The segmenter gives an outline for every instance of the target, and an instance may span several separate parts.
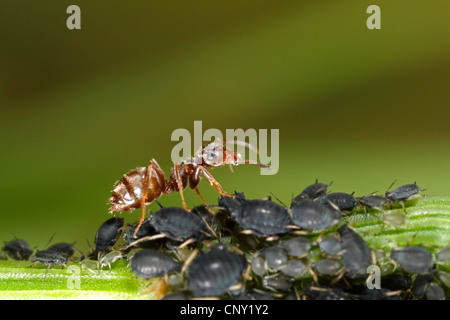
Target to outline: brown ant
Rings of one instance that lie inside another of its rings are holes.
[[[152,159],[147,167],[139,167],[125,174],[122,179],[115,183],[110,201],[111,206],[110,213],[127,211],[142,208],[141,218],[134,234],[135,239],[138,231],[144,219],[145,213],[145,207],[164,194],[170,194],[175,191],[180,192],[181,200],[184,208],[188,211],[190,211],[185,202],[182,190],[186,189],[188,182],[191,189],[195,189],[203,204],[208,208],[205,201],[198,188],[201,173],[221,196],[235,197],[224,191],[220,185],[206,168],[211,167],[211,168],[220,167],[228,164],[232,172],[232,165],[245,164],[253,164],[263,168],[271,169],[271,167],[260,163],[248,160],[242,160],[241,155],[225,147],[224,143],[217,142],[213,142],[201,148],[197,153],[197,157],[191,158],[180,163],[174,163],[174,168],[171,169],[169,180],[166,180],[165,175],[154,158]],[[257,151],[255,147],[245,142],[239,141],[224,141],[227,143],[240,144]]]

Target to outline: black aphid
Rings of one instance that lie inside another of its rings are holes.
[[[315,200],[322,197],[326,196],[327,192],[327,188],[331,185],[327,184],[319,183],[316,179],[316,183],[313,184],[304,189],[301,193],[294,198],[291,203],[291,208],[295,205],[301,201],[306,200]]]
[[[5,244],[2,250],[3,251],[14,260],[28,260],[32,254],[33,252],[29,245],[26,241],[15,238],[17,239],[10,241],[6,243]]]
[[[57,243],[49,247],[47,250],[50,250],[58,252],[63,254],[68,258],[72,257],[75,252],[75,249],[74,244],[77,242],[72,242],[74,243]]]
[[[341,213],[329,205],[325,205],[311,200],[305,200],[300,202],[293,206],[291,210],[292,216],[292,220],[294,224],[304,229],[312,229],[310,230],[324,229],[328,228],[336,224],[340,221],[341,217]]]
[[[119,238],[121,233],[121,229],[124,223],[124,219],[122,218],[116,217],[109,219],[102,224],[99,228],[96,234],[94,244],[95,242],[95,252],[109,252]]]
[[[395,182],[395,180],[388,189],[385,194],[386,198],[394,202],[398,202],[407,200],[412,196],[417,194],[421,191],[424,191],[424,189],[421,189],[416,183],[403,185],[399,187],[392,191],[389,191],[389,190]]]
[[[266,248],[260,252],[259,256],[263,257],[266,261],[267,265],[270,269],[278,270],[281,266],[283,266],[287,263],[288,259],[287,254],[282,248],[278,247],[268,247]]]
[[[421,247],[415,246],[410,246],[403,248],[396,248],[392,249],[390,255],[392,259],[396,261],[407,271],[411,273],[423,274],[429,272],[433,265],[433,258],[431,252]]]
[[[37,251],[32,257],[35,261],[29,266],[32,267],[36,264],[41,264],[46,265],[48,266],[45,275],[47,275],[49,268],[56,265],[60,265],[70,269],[66,264],[67,260],[68,262],[68,257],[63,253],[52,250],[48,250]]]
[[[415,278],[411,288],[411,292],[416,299],[420,299],[424,297],[428,287],[434,280],[435,276],[432,272],[429,272],[424,274],[420,274]]]
[[[318,260],[313,266],[313,267],[317,273],[325,275],[336,275],[339,271],[341,268],[341,264],[339,261],[332,259],[325,258],[325,259]]]
[[[342,249],[342,247],[341,243],[339,239],[333,236],[330,236],[320,241],[319,246],[322,251],[328,254],[335,255],[339,253]]]
[[[153,249],[142,249],[135,254],[131,259],[130,263],[132,272],[138,276],[147,279],[165,276],[174,273],[181,271],[181,264],[176,261],[166,254],[162,252],[157,251]]]
[[[436,283],[433,282],[432,284],[431,282],[426,291],[426,296],[427,300],[443,300],[445,297],[445,293],[441,286],[440,286]]]
[[[343,250],[341,254],[342,262],[345,268],[348,272],[348,278],[358,278],[363,277],[368,274],[366,274],[367,269],[371,264],[371,252],[368,246],[362,237],[352,230],[346,225],[344,225],[338,229],[341,240]]]
[[[407,290],[411,287],[412,281],[411,277],[407,275],[401,274],[394,274],[387,276],[383,277],[382,282],[382,287],[386,289],[393,290],[391,291]]]
[[[262,236],[269,236],[287,233],[290,231],[289,227],[292,223],[289,213],[285,208],[271,201],[265,200],[247,200],[240,205],[232,214],[236,221],[243,230],[251,230],[255,235]]]
[[[281,247],[286,251],[289,256],[299,257],[303,257],[307,255],[309,250],[311,246],[308,239],[303,237],[293,237],[293,238],[283,241],[280,243],[280,247]]]
[[[356,198],[352,195],[354,194],[349,194],[341,192],[337,192],[335,193],[331,193],[319,199],[318,202],[325,204],[329,202],[333,203],[335,205],[342,211],[350,211],[356,206],[357,202]]]
[[[304,263],[299,260],[293,259],[291,260],[290,260],[284,265],[279,268],[282,273],[291,277],[296,278],[302,276],[305,271],[306,271],[306,267]]]
[[[386,197],[378,195],[371,194],[358,198],[357,199],[358,204],[362,205],[366,208],[374,209],[380,209],[384,207],[386,205],[387,199]]]
[[[274,274],[276,275],[265,276],[263,279],[263,287],[272,291],[277,292],[287,292],[291,289],[292,285],[292,281],[291,278],[285,275],[281,274]]]
[[[185,209],[177,207],[167,207],[162,209],[151,215],[150,220],[152,225],[159,233],[163,233],[170,239],[177,241],[184,241],[188,239],[201,240],[207,235],[211,235],[204,220],[197,214],[191,211],[186,211]]]
[[[264,258],[260,256],[256,256],[258,257],[253,257],[251,260],[251,268],[253,272],[254,273],[260,276],[263,276],[266,272],[266,268],[265,266],[266,262]]]
[[[188,268],[187,277],[187,288],[193,292],[195,296],[219,296],[226,292],[229,288],[237,283],[241,278],[243,272],[247,264],[247,262],[244,256],[235,254],[224,250],[213,250],[213,251],[201,254],[196,258]]]

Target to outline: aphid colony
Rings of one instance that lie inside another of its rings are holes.
[[[104,222],[97,231],[94,242],[95,246],[79,263],[93,274],[100,268],[109,267],[119,259],[129,259],[129,270],[140,278],[153,280],[147,293],[156,294],[156,298],[171,299],[211,298],[256,300],[263,299],[318,299],[322,300],[387,299],[445,299],[450,285],[450,273],[439,268],[440,262],[450,263],[450,246],[433,254],[425,245],[400,247],[380,252],[369,247],[361,236],[342,220],[343,216],[350,215],[355,207],[363,207],[367,210],[381,212],[397,203],[402,204],[404,214],[408,215],[404,203],[416,196],[422,190],[415,183],[402,186],[381,196],[373,194],[361,197],[339,192],[328,193],[329,184],[315,182],[293,199],[289,208],[270,199],[248,199],[241,193],[220,196],[217,206],[201,206],[188,210],[177,207],[163,207],[148,218],[131,225],[124,225],[124,218],[114,217]],[[75,251],[73,244],[58,244],[35,253],[25,241],[16,239],[5,244],[3,250],[11,259],[23,260],[34,259],[33,265],[40,262],[50,267],[56,265],[65,266]],[[379,260],[388,261],[392,268],[382,274],[380,289],[368,289],[372,274],[367,271],[370,265],[380,265]]]

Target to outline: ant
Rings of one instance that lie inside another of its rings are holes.
[[[134,233],[134,239],[144,219],[145,213],[145,207],[157,199],[163,194],[170,194],[176,191],[180,193],[182,204],[187,211],[190,211],[185,202],[183,194],[183,190],[187,188],[188,181],[190,188],[195,190],[205,207],[208,208],[204,199],[199,191],[198,186],[202,174],[221,196],[235,197],[225,191],[206,168],[211,168],[220,167],[228,164],[232,172],[232,165],[247,164],[252,164],[264,168],[272,169],[270,166],[257,162],[249,160],[243,160],[240,154],[224,146],[227,143],[239,144],[258,152],[256,148],[250,144],[242,141],[224,141],[224,143],[217,141],[209,144],[203,147],[197,152],[197,156],[178,163],[174,163],[174,168],[171,169],[169,180],[166,180],[164,172],[159,166],[155,159],[152,159],[147,167],[139,167],[125,174],[122,179],[116,182],[113,189],[112,197],[109,199],[111,204],[110,213],[127,211],[142,208],[141,218],[137,227]],[[207,210],[212,214],[211,210]]]

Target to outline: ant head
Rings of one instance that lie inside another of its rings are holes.
[[[204,147],[198,152],[198,156],[202,158],[204,165],[212,167],[218,167],[229,164],[234,165],[238,165],[236,164],[242,163],[242,159],[239,153],[234,152],[233,150],[226,147],[221,143],[214,142]]]

